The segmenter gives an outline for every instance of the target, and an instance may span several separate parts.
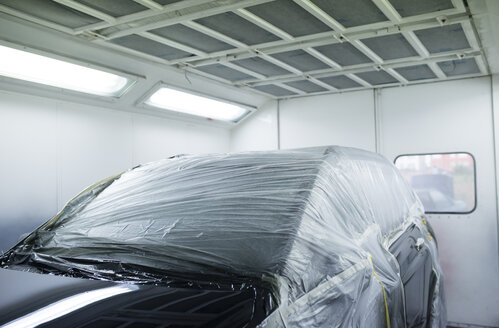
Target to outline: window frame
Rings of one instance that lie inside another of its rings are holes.
[[[467,215],[473,213],[477,208],[478,201],[477,194],[477,175],[476,160],[473,154],[469,152],[465,151],[448,151],[446,152],[442,152],[420,153],[406,153],[397,155],[393,161],[394,166],[400,171],[396,166],[396,162],[398,158],[405,156],[416,156],[435,155],[439,155],[464,154],[468,155],[472,158],[473,164],[473,170],[474,192],[474,204],[473,208],[469,211],[465,212],[442,212],[426,211],[425,209],[425,214],[435,214],[437,215],[442,214],[463,215]],[[412,189],[412,186],[408,180],[409,186],[410,184]]]

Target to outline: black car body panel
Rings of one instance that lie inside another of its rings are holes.
[[[135,284],[111,282],[0,269],[0,281],[4,282],[9,281],[8,285],[2,283],[2,297],[0,301],[0,326],[13,327],[27,327],[33,325],[44,327],[73,327],[77,328],[106,327],[185,327],[254,327],[268,315],[273,303],[270,292],[264,288],[248,285],[235,284],[228,286],[213,286],[209,288],[197,286],[190,282],[183,287],[176,287],[146,284],[139,285]]]

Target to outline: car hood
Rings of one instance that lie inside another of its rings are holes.
[[[220,289],[179,288],[167,286],[143,285],[94,280],[0,269],[0,288],[2,295],[0,299],[0,327],[116,327],[128,324],[127,327],[150,327],[171,326],[206,327],[254,327],[268,315],[270,295],[260,288],[245,286],[230,290]]]

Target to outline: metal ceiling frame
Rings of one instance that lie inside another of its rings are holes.
[[[303,79],[310,77],[318,78],[343,75],[348,74],[353,74],[378,70],[384,70],[404,67],[425,64],[435,63],[445,61],[468,58],[481,56],[481,51],[470,50],[462,52],[458,58],[453,52],[435,55],[431,55],[425,58],[415,57],[409,57],[398,59],[384,61],[383,66],[377,68],[371,63],[353,65],[346,69],[333,71],[335,70],[327,69],[312,71],[302,78]],[[296,76],[289,75],[285,77],[280,76],[272,78],[273,77],[268,78],[264,81],[260,81],[256,79],[249,81],[250,85],[264,85],[274,83],[297,81]]]
[[[242,49],[233,49],[211,53],[209,58],[205,58],[194,56],[177,60],[171,61],[172,64],[185,63],[195,66],[253,57],[259,53],[265,54],[269,54],[300,49],[344,42],[372,37],[401,33],[402,32],[442,26],[440,22],[434,16],[421,21],[412,22],[401,24],[386,24],[382,27],[371,28],[361,29],[356,28],[343,33],[333,32],[323,32],[294,38],[293,40],[280,40],[249,46],[244,44],[240,45]],[[458,13],[447,17],[446,23],[447,25],[464,22],[469,20],[468,15],[464,13]]]
[[[151,9],[119,17],[117,17],[114,23],[100,22],[73,29],[73,34],[82,34],[95,31],[114,26],[119,24],[128,23],[155,16],[189,8],[206,3],[212,2],[214,0],[185,0],[165,5],[158,4],[152,0],[145,0],[148,4],[146,7]],[[132,0],[142,5],[141,0],[138,1]]]
[[[177,67],[221,82],[250,90],[274,98],[286,98],[295,96],[276,97],[252,88],[253,86],[274,85],[290,91],[298,96],[339,92],[343,91],[319,80],[324,77],[344,75],[363,86],[349,90],[376,87],[354,74],[378,70],[385,72],[399,82],[381,86],[402,85],[450,79],[440,68],[437,62],[474,57],[482,75],[488,74],[488,67],[463,0],[451,0],[454,8],[414,16],[402,17],[388,0],[371,0],[388,19],[386,21],[347,28],[316,5],[310,0],[292,0],[301,8],[329,27],[332,31],[295,37],[244,8],[276,0],[185,0],[166,5],[162,5],[152,0],[132,0],[145,7],[143,11],[119,17],[114,17],[74,0],[51,0],[58,3],[103,21],[74,29],[32,16],[4,5],[0,5],[0,11],[72,35],[80,35],[97,43],[123,51],[133,55],[164,64]],[[280,40],[250,46],[198,23],[194,20],[226,12],[231,12],[272,34]],[[461,24],[471,49],[435,54],[430,53],[413,31],[457,23]],[[180,24],[217,40],[232,45],[233,49],[209,53],[149,32],[149,30],[173,25]],[[190,53],[192,56],[175,60],[167,60],[108,42],[109,40],[133,34]],[[419,56],[390,60],[384,60],[361,41],[366,38],[394,34],[402,35]],[[338,43],[347,41],[373,62],[366,64],[343,66],[318,51],[314,47]],[[304,72],[272,56],[273,54],[294,50],[302,50],[327,65],[327,69]],[[289,71],[289,74],[270,77],[233,63],[235,60],[257,57]],[[244,80],[232,81],[195,69],[208,64],[219,64],[252,77]],[[409,81],[400,74],[394,68],[426,64],[437,78],[420,81]],[[284,83],[305,80],[327,90],[316,92],[306,92]],[[116,28],[124,24],[128,24],[127,28]]]
[[[222,13],[240,8],[266,3],[275,0],[224,0],[220,6],[211,7],[203,6],[206,4],[218,3],[218,1],[206,2],[200,5],[190,7],[189,11],[194,10],[194,12],[182,13],[182,10],[177,10],[171,13],[172,17],[155,22],[148,23],[136,27],[132,27],[114,32],[106,35],[100,34],[106,29],[101,29],[99,34],[107,40],[113,39],[153,29],[169,26],[187,21],[194,20]],[[137,24],[142,21],[138,20],[134,22]],[[117,25],[113,25],[109,27],[116,26]]]
[[[250,47],[246,45],[244,49],[233,49],[210,54],[210,58],[205,59],[194,56],[171,62],[174,63],[189,63],[192,65],[204,65],[217,62],[227,61],[247,58],[252,57],[259,53],[271,54],[305,48],[352,41],[372,37],[381,36],[416,30],[441,26],[441,23],[434,17],[421,21],[402,24],[392,24],[379,28],[367,28],[363,30],[356,29],[351,32],[349,30],[343,33],[333,32],[325,32],[298,37],[291,40],[281,40],[259,44]],[[469,20],[467,14],[463,13],[447,16],[446,25],[465,22]]]

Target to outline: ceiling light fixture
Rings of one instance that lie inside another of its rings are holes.
[[[8,77],[76,91],[96,95],[112,97],[120,97],[135,81],[131,79],[111,73],[96,69],[45,56],[0,45],[0,75]]]
[[[231,122],[238,122],[251,111],[241,105],[234,104],[223,100],[219,100],[204,96],[198,95],[188,92],[178,90],[163,86],[154,92],[145,102],[147,105],[163,109],[204,117],[210,119]]]

